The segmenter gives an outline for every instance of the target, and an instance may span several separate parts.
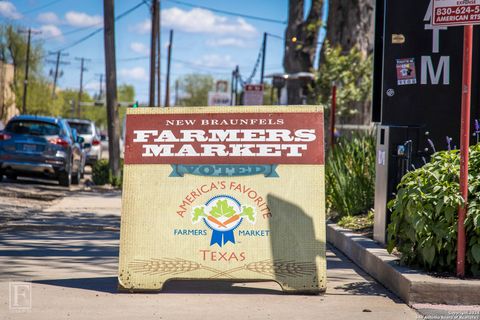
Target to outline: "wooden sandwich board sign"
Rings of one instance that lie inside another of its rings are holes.
[[[132,291],[161,290],[166,281],[176,279],[275,280],[287,292],[319,293],[325,291],[326,285],[323,113],[321,107],[309,106],[276,107],[264,107],[137,108],[128,110],[126,124],[126,138],[119,267],[119,289]]]

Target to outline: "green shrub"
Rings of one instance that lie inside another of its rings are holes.
[[[340,219],[337,224],[341,227],[355,231],[362,231],[367,230],[373,228],[374,222],[374,214],[373,210],[371,210],[366,214],[354,216],[345,216]]]
[[[121,175],[119,179],[111,175],[109,164],[108,160],[103,159],[98,161],[97,161],[93,167],[92,172],[92,178],[93,182],[97,185],[101,185],[110,184],[115,187],[122,187],[123,169],[123,161],[120,162],[121,168]]]
[[[329,153],[326,163],[326,187],[327,205],[329,210],[335,212],[340,217],[354,215],[367,212],[373,207],[374,197],[375,161],[375,137],[371,134],[355,134],[350,137],[341,137],[333,150]]]
[[[103,159],[98,161],[94,164],[94,165],[92,169],[92,178],[93,182],[97,185],[104,185],[108,183],[109,183],[110,179],[109,164],[108,160]]]
[[[437,272],[454,272],[456,267],[457,225],[458,218],[457,213],[459,206],[464,203],[459,191],[459,151],[442,151],[433,155],[431,161],[423,167],[405,174],[399,185],[396,198],[390,202],[389,206],[392,210],[391,222],[388,227],[388,249],[391,253],[395,247],[401,254],[401,261],[406,264]],[[478,178],[480,173],[480,144],[470,148],[469,185],[468,210],[466,222],[467,242],[467,267],[473,275],[480,275],[480,182]]]

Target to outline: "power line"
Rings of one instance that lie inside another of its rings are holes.
[[[101,27],[87,35],[69,45],[64,47],[61,49],[58,50],[60,51],[64,51],[73,47],[87,40],[103,30],[104,28],[105,27]],[[143,1],[128,10],[117,16],[114,20],[117,21],[121,19],[134,11],[145,4],[144,3]]]
[[[36,41],[44,41],[56,38],[59,38],[68,35],[83,31],[89,29],[90,29],[96,26],[101,26],[102,24],[103,23],[98,23],[96,24],[91,25],[84,27],[76,28],[66,32],[62,33],[58,35],[50,36],[51,37],[42,38]]]
[[[276,34],[267,33],[268,36],[282,40],[286,40],[285,39],[283,36],[274,35]]]
[[[218,9],[210,7],[199,5],[177,0],[165,0],[172,3],[175,3],[181,5],[195,8],[199,8],[223,14],[241,17],[249,19],[256,20],[273,23],[281,24],[286,25],[288,21],[284,21],[268,18],[250,15],[234,12],[223,10]]]
[[[33,8],[24,12],[21,12],[21,14],[26,15],[34,12],[37,11],[41,10],[57,3],[63,0],[56,0],[35,8]]]

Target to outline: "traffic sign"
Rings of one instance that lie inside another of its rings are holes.
[[[246,84],[244,88],[244,97],[243,99],[244,105],[250,106],[261,105],[263,104],[263,89],[264,89],[262,84]]]
[[[433,0],[433,15],[432,24],[435,26],[448,26],[465,25],[480,24],[480,0]]]
[[[231,104],[231,94],[227,92],[216,92],[212,91],[208,93],[208,106],[230,106]]]

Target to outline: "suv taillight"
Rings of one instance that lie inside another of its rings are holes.
[[[5,133],[0,133],[0,141],[4,140],[8,140],[12,137],[11,136]]]
[[[95,146],[100,145],[101,141],[97,139],[93,139],[92,141],[92,145]]]
[[[52,144],[59,145],[66,148],[67,147],[69,146],[68,140],[67,142],[66,140],[59,138],[52,138],[47,141]]]

